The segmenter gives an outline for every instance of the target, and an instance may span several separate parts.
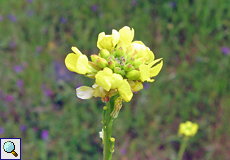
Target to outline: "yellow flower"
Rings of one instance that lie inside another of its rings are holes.
[[[197,123],[193,123],[189,121],[184,122],[186,123],[181,123],[179,127],[179,135],[183,135],[189,137],[190,137],[194,136],[197,132],[198,128],[198,124]]]
[[[95,79],[95,83],[93,86],[93,88],[84,86],[77,88],[77,97],[84,99],[88,99],[92,97],[101,97],[103,102],[106,102],[110,99],[108,98],[119,94],[122,99],[127,102],[131,100],[133,96],[133,92],[136,92],[144,88],[143,87],[142,83],[146,81],[151,82],[155,80],[151,78],[154,77],[159,73],[162,68],[163,64],[162,58],[154,60],[155,58],[153,52],[140,41],[136,41],[132,42],[134,37],[134,29],[127,26],[125,26],[119,30],[119,32],[113,29],[111,35],[105,35],[104,31],[98,35],[97,46],[100,50],[98,54],[91,55],[91,61],[89,61],[87,57],[80,52],[76,47],[72,47],[73,53],[68,54],[65,60],[65,64],[70,71],[76,72],[80,74],[83,74],[87,77]]]
[[[87,56],[82,54],[76,47],[72,47],[71,49],[76,53],[72,53],[68,54],[66,58],[65,59],[65,63],[67,68],[71,71],[76,72],[80,74],[86,74],[88,71],[88,60]]]
[[[123,28],[119,30],[120,37],[120,41],[118,42],[122,42],[123,41],[127,47],[128,46],[131,44],[131,43],[134,37],[134,29],[132,28],[131,30],[130,27],[126,26],[123,27]]]
[[[118,42],[120,38],[120,37],[119,33],[115,30],[113,28],[112,33],[112,35],[105,35],[104,31],[103,33],[102,31],[98,36],[97,46],[100,50],[103,49],[108,49],[106,50],[111,51],[113,50],[115,46]]]

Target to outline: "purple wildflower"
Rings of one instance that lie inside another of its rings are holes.
[[[37,46],[36,49],[37,52],[41,53],[42,51],[42,47],[41,46]]]
[[[4,132],[5,131],[3,127],[0,127],[0,134],[3,134]]]
[[[42,139],[47,140],[49,136],[49,131],[47,130],[43,130],[41,135]]]
[[[33,11],[32,9],[28,11],[28,15],[30,16],[34,15],[34,9]]]
[[[15,41],[11,41],[10,44],[10,48],[12,48],[12,49],[16,47],[16,45]]]
[[[45,90],[45,95],[47,96],[51,96],[52,95],[52,91],[50,89],[46,89],[48,90]]]
[[[131,2],[132,6],[136,6],[137,4],[137,0],[134,0]]]
[[[67,23],[67,19],[65,17],[61,17],[60,20],[61,23],[63,24]]]
[[[33,2],[33,0],[28,0],[28,2]]]
[[[8,95],[7,94],[6,99],[8,102],[12,102],[14,99],[13,95]]]
[[[3,21],[4,18],[1,14],[0,17],[0,22]]]
[[[22,70],[23,70],[21,66],[17,65],[15,65],[14,68],[15,72],[20,73],[18,72],[22,72]]]
[[[95,12],[98,10],[98,4],[97,6],[96,4],[92,6],[91,9],[94,13]]]
[[[12,22],[16,22],[17,21],[17,17],[11,14],[8,14],[8,19]]]
[[[23,132],[25,132],[27,128],[28,127],[24,124],[23,123],[20,127],[20,130]]]
[[[23,80],[19,79],[16,83],[16,84],[19,88],[23,86]]]
[[[230,51],[230,49],[228,47],[224,46],[221,48],[222,53],[225,55],[229,55]]]
[[[174,8],[176,7],[176,2],[172,1],[171,0],[170,5],[173,9]]]
[[[150,86],[149,83],[144,83],[143,85],[144,89],[148,90]]]

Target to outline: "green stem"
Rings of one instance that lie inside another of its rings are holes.
[[[180,146],[179,153],[178,151],[178,156],[177,160],[182,160],[183,156],[185,150],[187,145],[188,137],[184,137]]]
[[[110,101],[107,103],[106,104],[107,108],[106,113],[106,122],[104,124],[104,130],[103,145],[103,160],[111,160],[112,156],[111,153],[112,155],[110,148],[111,150],[111,144],[110,137],[111,139],[112,129],[113,119],[110,115],[112,111],[111,109],[111,105]]]

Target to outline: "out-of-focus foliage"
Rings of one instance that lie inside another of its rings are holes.
[[[103,1],[89,0],[61,0],[57,1],[45,0],[0,0],[0,77],[1,81],[0,90],[0,137],[9,138],[22,138],[22,160],[36,159],[34,160],[44,159],[54,160],[61,159],[102,159],[102,145],[98,133],[102,127],[101,121],[103,108],[103,104],[100,99],[80,100],[75,96],[75,87],[82,85],[91,86],[93,82],[83,76],[72,73],[65,68],[64,61],[65,56],[70,52],[71,46],[77,46],[85,55],[97,54],[99,50],[96,46],[97,37],[100,32],[104,31],[110,35],[112,29],[119,29],[126,25],[135,29],[135,39],[143,41],[154,53],[156,58],[163,57],[164,61],[163,69],[153,83],[145,85],[145,89],[135,95],[132,101],[124,104],[118,117],[114,122],[114,135],[116,139],[114,159],[174,159],[180,145],[177,135],[179,124],[188,120],[195,122],[200,126],[196,135],[190,139],[190,144],[185,152],[184,159],[229,159],[230,135],[229,118],[230,110],[230,68],[229,42],[230,34],[230,2],[226,0],[185,0],[181,1],[137,0],[118,1],[110,0]]]

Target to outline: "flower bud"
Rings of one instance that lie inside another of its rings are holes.
[[[108,66],[108,62],[103,58],[99,57],[99,59],[98,57],[96,63],[100,68],[104,68]]]
[[[92,62],[96,63],[96,62],[99,57],[100,56],[94,54],[90,56],[92,57],[91,58]]]
[[[136,69],[139,68],[140,65],[144,63],[138,59],[136,59],[133,63],[133,65]]]
[[[113,60],[109,60],[108,63],[109,68],[113,69],[115,66],[115,62]]]
[[[100,50],[100,55],[101,57],[106,59],[107,58],[111,55],[110,54],[108,50],[104,49]]]
[[[129,63],[127,64],[123,66],[125,67],[123,67],[125,71],[129,72],[130,71],[136,69],[132,66],[133,65]]]
[[[121,76],[125,76],[125,71],[123,70],[119,67],[115,67],[114,70],[114,72],[121,75]]]
[[[116,54],[119,58],[120,57],[124,55],[126,51],[126,47],[124,43],[121,43],[117,45],[116,50]]]
[[[133,70],[129,72],[126,74],[126,77],[132,80],[138,80],[140,76],[140,71],[136,70]]]

